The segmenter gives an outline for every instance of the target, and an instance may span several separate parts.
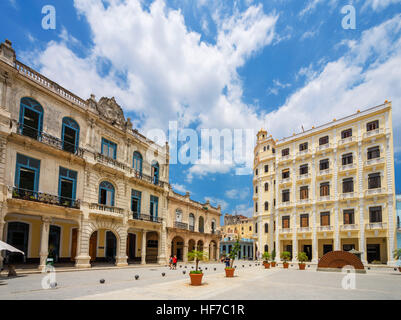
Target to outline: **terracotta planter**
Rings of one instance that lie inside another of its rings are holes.
[[[202,283],[203,273],[199,274],[191,274],[190,272],[191,285],[196,286],[200,286]]]
[[[234,277],[234,273],[235,269],[233,268],[231,269],[225,269],[226,277]]]
[[[401,273],[401,267],[398,267],[398,269]]]
[[[271,262],[271,267],[276,267],[276,262]]]
[[[283,268],[284,268],[288,269],[289,265],[289,263],[284,262],[283,264]]]
[[[299,263],[299,269],[301,270],[305,270],[306,264],[303,263]]]
[[[270,263],[263,263],[265,268],[265,269],[269,269],[270,267]]]

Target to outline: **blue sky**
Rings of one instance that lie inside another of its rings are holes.
[[[178,128],[231,130],[241,128],[258,130],[263,126],[277,139],[300,131],[302,125],[306,129],[381,103],[387,99],[393,101],[393,118],[397,193],[401,191],[401,0],[271,0],[267,1],[245,0],[232,1],[188,0],[125,1],[77,0],[41,1],[1,0],[0,39],[11,39],[19,59],[85,99],[93,92],[99,100],[102,95],[114,96],[139,130],[146,134],[153,128],[168,129],[169,121],[178,121]],[[178,192],[190,191],[193,199],[200,201],[208,199],[214,204],[221,203],[224,212],[237,212],[250,216],[252,212],[252,175],[236,175],[236,169],[247,164],[235,162],[227,164],[175,164],[170,166],[170,181]],[[42,29],[42,7],[51,4],[56,8],[56,30]],[[343,29],[341,8],[351,3],[356,11],[356,29]],[[179,150],[186,144],[178,143]],[[252,158],[252,153],[247,155],[248,161]]]

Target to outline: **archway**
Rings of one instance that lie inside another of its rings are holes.
[[[174,237],[171,243],[171,255],[173,256],[177,256],[177,258],[179,261],[183,261],[184,242],[183,238],[177,236],[175,237]]]
[[[188,241],[188,252],[193,252],[191,251],[195,250],[196,245],[195,240],[191,239]]]
[[[91,263],[98,262],[105,263],[115,263],[119,254],[120,242],[120,238],[118,234],[114,231],[109,229],[98,229],[91,234],[89,241],[89,254]]]
[[[127,243],[126,248],[127,246],[126,252],[128,259],[131,263],[132,262],[136,260],[136,252],[137,248],[136,245],[137,241],[137,237],[135,233],[128,233],[127,239]]]
[[[106,240],[105,253],[106,261],[109,262],[115,263],[117,251],[117,239],[113,232],[109,231],[106,231]]]
[[[203,248],[204,244],[202,240],[199,240],[197,243],[197,250],[199,251],[203,251]]]
[[[159,237],[157,232],[151,231],[153,232],[148,232],[146,236],[146,263],[157,263],[158,257],[158,253]]]

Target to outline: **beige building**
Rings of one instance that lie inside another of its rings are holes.
[[[181,197],[172,193],[169,186],[169,148],[167,144],[162,146],[156,144],[133,129],[130,119],[126,119],[121,108],[114,99],[104,97],[97,101],[93,95],[87,100],[82,99],[18,61],[10,42],[6,41],[0,47],[0,239],[24,251],[26,256],[10,255],[6,259],[18,262],[38,263],[42,269],[50,252],[57,262],[69,262],[80,268],[86,268],[97,262],[111,262],[123,267],[131,263],[166,263],[170,252],[171,236],[174,232],[174,220],[170,221],[169,201],[174,204],[183,202]],[[205,219],[204,231],[209,233],[212,219],[216,219],[215,230],[219,225],[219,211],[208,204],[203,205],[197,204],[184,197],[182,210],[193,212],[199,220],[201,216]],[[206,245],[214,245],[215,235],[192,233],[186,239],[201,241]]]
[[[294,260],[299,252],[306,252],[311,262],[317,262],[325,253],[335,250],[355,250],[361,252],[362,263],[380,263],[394,265],[392,253],[396,246],[396,225],[392,114],[391,103],[387,101],[383,104],[348,116],[281,140],[276,140],[263,129],[258,133],[255,151],[253,188],[255,236],[260,252],[276,250],[278,259],[282,251],[290,251]]]
[[[241,238],[252,239],[254,234],[254,229],[253,231],[254,226],[253,219],[242,215],[232,215],[226,214],[224,217],[225,224],[221,228],[222,238],[228,238],[235,239],[239,236]]]

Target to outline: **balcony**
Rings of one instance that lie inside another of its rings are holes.
[[[318,232],[330,232],[334,230],[333,226],[328,225],[326,226],[318,226],[317,229]]]
[[[287,208],[293,206],[292,202],[288,201],[284,202],[280,202],[278,205],[279,210],[280,209]]]
[[[343,147],[355,144],[357,143],[357,137],[355,136],[352,136],[345,138],[338,141],[338,145],[339,147]]]
[[[89,209],[93,210],[100,211],[117,214],[122,216],[124,213],[124,209],[112,206],[109,206],[101,204],[95,203],[93,203],[89,205]]]
[[[378,138],[385,135],[385,129],[383,128],[379,128],[377,129],[365,132],[363,135],[363,139],[365,140],[373,138]]]
[[[189,231],[194,232],[195,232],[195,227],[193,225],[189,225]]]
[[[311,199],[309,198],[307,199],[300,199],[296,202],[296,206],[300,206],[309,205],[311,204]]]
[[[137,213],[138,212],[132,212],[132,214],[131,218],[135,220],[145,221],[150,222],[161,223],[163,219],[157,216],[150,215]]]
[[[333,144],[329,143],[325,143],[327,144],[317,146],[316,151],[316,153],[320,153],[327,152],[331,151],[333,148]]]
[[[116,169],[124,171],[126,171],[130,169],[124,164],[114,159],[104,155],[100,153],[96,153],[95,155],[94,153],[94,158],[97,163],[104,165],[108,167],[113,167]]]
[[[311,232],[311,227],[299,227],[297,230],[298,233],[307,233]]]
[[[281,185],[291,184],[290,183],[292,184],[292,182],[290,177],[282,179],[281,179],[279,183]]]
[[[365,167],[377,166],[384,165],[385,163],[385,158],[383,157],[379,157],[377,158],[369,159],[365,161]]]
[[[387,223],[379,222],[375,222],[377,223],[367,223],[366,225],[366,229],[369,230],[380,230],[387,229]]]
[[[292,155],[285,155],[287,156],[282,156],[279,158],[279,162],[283,162],[290,161],[292,159],[291,156]]]
[[[318,171],[317,176],[320,177],[327,177],[332,175],[332,171],[329,167],[328,169],[320,170]]]
[[[328,195],[329,196],[322,196],[318,197],[317,202],[329,202],[334,201],[334,198],[332,196]]]
[[[296,158],[300,158],[304,157],[311,156],[311,150],[309,149],[305,149],[307,150],[298,151],[296,155]]]
[[[17,132],[19,135],[27,137],[36,140],[53,148],[67,152],[82,158],[84,154],[84,149],[78,147],[51,135],[42,131],[39,131],[26,125],[20,124],[19,122]]]
[[[292,233],[292,228],[280,228],[279,231],[281,234],[287,234]]]
[[[186,223],[181,222],[177,221],[174,222],[174,227],[179,229],[188,230],[188,224]]]
[[[340,200],[349,200],[358,198],[358,193],[354,192],[349,192],[345,193],[341,193],[340,196]]]
[[[305,173],[307,174],[302,174],[297,176],[297,182],[299,182],[307,180],[311,178],[311,174],[309,173]]]
[[[344,224],[340,226],[341,231],[357,230],[359,229],[359,225],[355,224]]]
[[[367,197],[371,197],[381,195],[385,195],[386,193],[386,188],[377,188],[373,189],[369,189],[365,191],[365,196]]]
[[[342,165],[340,167],[340,172],[343,173],[356,170],[356,164],[354,163],[350,163],[352,164]]]
[[[60,196],[53,195],[45,193],[28,190],[15,187],[11,187],[12,194],[12,198],[41,203],[69,208],[76,209],[80,209],[80,201]]]

